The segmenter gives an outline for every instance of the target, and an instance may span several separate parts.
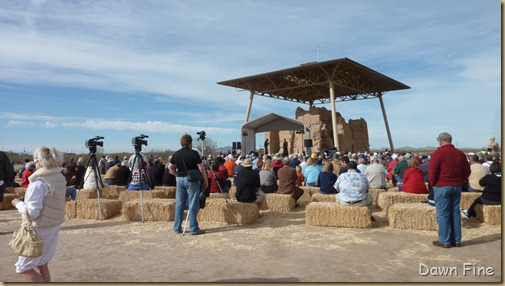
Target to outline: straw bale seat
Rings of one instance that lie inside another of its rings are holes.
[[[475,209],[476,210],[477,218],[481,221],[487,224],[494,225],[501,225],[501,220],[502,216],[501,211],[501,205],[477,205]]]
[[[419,203],[423,202],[427,200],[428,194],[414,194],[402,192],[383,192],[379,194],[377,204],[380,208],[386,212],[386,215],[388,215],[388,208],[392,205],[398,203]]]
[[[99,220],[100,218],[98,202],[98,199],[79,199],[76,201],[66,201],[66,216],[70,218],[72,210],[75,202],[75,207],[72,218],[83,219],[88,219]],[[121,213],[122,206],[122,202],[118,200],[104,199],[100,199],[100,208],[102,212],[102,219],[104,220],[109,219]]]
[[[369,189],[368,192],[369,193],[372,195],[373,201],[373,205],[377,206],[378,198],[380,193],[386,192],[386,190],[384,189]]]
[[[228,193],[230,198],[232,199],[236,199],[236,186],[232,186],[229,190],[229,192]]]
[[[475,200],[476,199],[482,195],[482,192],[462,192],[461,195],[460,204],[460,208],[463,210],[467,210]]]
[[[206,201],[206,206],[198,212],[198,221],[215,222],[220,222],[230,224],[249,224],[255,222],[259,217],[259,209],[256,203],[243,203],[235,201],[228,201],[228,203],[224,200],[211,199]]]
[[[119,200],[123,202],[140,199],[140,194],[142,191],[142,198],[143,200],[148,199],[154,199],[156,198],[167,199],[169,198],[167,192],[164,190],[154,189],[154,190],[132,191],[125,191],[120,193]]]
[[[266,195],[265,193],[265,202],[263,208],[264,209],[281,212],[291,212],[295,207],[296,203],[293,197],[289,194],[288,194],[267,193]]]
[[[368,207],[348,206],[341,205],[337,202],[311,202],[306,209],[306,224],[314,226],[333,227],[362,228],[371,228],[372,224],[371,217],[371,212]]]
[[[218,192],[220,193],[210,193],[209,197],[206,198],[209,199],[224,199],[222,200],[226,199],[230,200],[231,199],[229,195],[229,193],[222,193]],[[232,199],[235,200],[235,198]]]
[[[104,187],[100,189],[100,196],[101,198],[110,199],[118,199],[121,193],[125,191],[127,187],[123,186],[109,185],[105,185]]]
[[[388,220],[391,227],[397,229],[408,230],[438,230],[438,226],[436,212],[436,208],[426,203],[397,203],[389,207],[388,214]]]
[[[3,200],[0,205],[0,209],[2,210],[15,209],[15,208],[11,203],[14,199],[19,197],[21,197],[14,193],[4,193],[3,198]]]
[[[387,192],[398,192],[398,187],[391,187],[387,189]]]
[[[316,193],[312,195],[312,202],[336,202],[336,194],[326,194]]]
[[[167,195],[167,198],[170,199],[175,199],[176,193],[176,187],[172,186],[155,186],[154,190],[160,190],[164,191]]]
[[[320,193],[320,188],[318,187],[300,186],[300,187],[304,192],[302,196],[298,199],[298,202],[310,202],[312,201],[312,197],[315,193],[316,194]]]
[[[143,200],[144,216],[144,221],[173,221],[175,217],[175,199],[164,199],[154,198],[156,199]],[[124,203],[122,207],[122,218],[126,220],[133,221],[142,221],[142,212],[140,200],[131,200]]]
[[[79,189],[81,190],[77,190],[77,200],[93,199],[97,199],[98,198],[96,189]],[[100,190],[100,196],[102,192]]]
[[[27,188],[20,187],[16,187],[15,189],[14,187],[14,192],[12,192],[18,195],[18,197],[24,197],[26,193],[27,189]]]

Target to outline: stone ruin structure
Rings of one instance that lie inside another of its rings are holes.
[[[324,107],[318,108],[311,105],[308,111],[298,107],[296,110],[296,119],[302,122],[310,129],[310,133],[302,134],[298,134],[294,131],[290,130],[265,132],[265,139],[270,139],[269,153],[273,154],[278,153],[282,153],[282,144],[285,138],[288,143],[288,150],[289,154],[296,153],[301,153],[305,151],[303,143],[303,139],[312,139],[312,143],[311,152],[316,152],[334,149],[333,138],[333,130],[332,125],[331,110],[328,110]],[[337,113],[337,128],[340,151],[360,152],[369,151],[369,143],[367,123],[363,118],[355,120],[351,119],[347,123],[338,111]]]

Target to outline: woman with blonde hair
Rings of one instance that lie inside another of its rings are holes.
[[[265,193],[274,193],[277,189],[278,188],[277,181],[277,177],[274,171],[272,170],[271,165],[271,161],[270,159],[266,159],[263,163],[262,169],[259,173],[261,187],[261,191]]]
[[[35,229],[43,242],[43,252],[40,257],[34,258],[19,256],[16,266],[16,272],[22,275],[27,282],[51,282],[51,280],[48,264],[56,252],[60,226],[64,222],[65,214],[65,206],[66,180],[61,171],[60,167],[63,162],[63,154],[52,147],[41,147],[34,151],[34,161],[36,165],[36,170],[29,178],[30,183],[25,195],[24,199],[15,199],[11,202],[18,210],[21,215],[23,220],[26,220],[25,214],[25,210],[28,210],[29,215],[33,221]]]

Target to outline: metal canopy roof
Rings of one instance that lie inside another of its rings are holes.
[[[410,87],[347,58],[343,58],[322,62],[316,62],[303,64],[297,67],[260,74],[241,78],[218,82],[218,84],[224,85],[250,91],[255,94],[268,97],[313,105],[329,103],[330,99],[329,82],[333,81],[335,100],[343,101],[373,98],[379,97],[386,92],[395,90],[410,89]]]

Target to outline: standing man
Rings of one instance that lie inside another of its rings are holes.
[[[438,240],[433,241],[433,245],[444,248],[449,248],[452,246],[460,247],[462,234],[461,229],[461,223],[460,204],[462,185],[468,178],[471,172],[470,166],[464,153],[452,145],[452,137],[449,133],[443,132],[437,138],[440,147],[432,154],[428,172],[429,182],[434,191],[435,203],[438,227]]]
[[[10,161],[10,160],[5,152],[0,151],[0,202],[3,201],[3,195],[6,187],[12,186],[14,182],[15,174],[13,166]]]
[[[269,139],[267,138],[264,142],[264,149],[265,155],[268,155],[269,153],[268,149],[269,145]]]

